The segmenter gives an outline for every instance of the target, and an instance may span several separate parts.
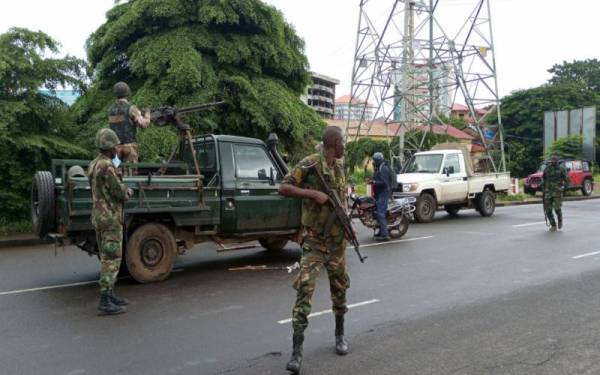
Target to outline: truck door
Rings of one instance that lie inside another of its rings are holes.
[[[300,224],[300,215],[298,201],[291,198],[287,198],[279,195],[278,190],[283,176],[269,156],[265,147],[259,144],[251,144],[233,143],[233,154],[235,169],[235,186],[234,201],[236,214],[235,223],[235,232],[258,232],[299,228]]]
[[[465,165],[461,154],[455,153],[448,153],[445,158],[442,170],[443,171],[441,187],[442,193],[442,198],[443,202],[465,201],[468,193],[468,183],[466,173]]]

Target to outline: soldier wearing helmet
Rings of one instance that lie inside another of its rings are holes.
[[[143,115],[137,107],[129,103],[128,99],[131,94],[129,86],[124,82],[117,82],[113,88],[113,92],[116,98],[116,102],[109,108],[109,118],[110,128],[116,133],[120,140],[118,148],[118,155],[124,162],[131,163],[138,163],[137,128],[147,128],[150,123],[150,114],[148,111]],[[127,174],[134,174],[130,169]]]
[[[122,183],[120,174],[111,161],[115,157],[120,140],[115,132],[107,128],[102,128],[96,135],[95,144],[99,151],[97,156],[90,164],[88,168],[88,177],[90,181],[93,201],[91,219],[96,231],[96,237],[101,265],[101,269],[99,282],[101,294],[100,302],[98,307],[99,315],[110,315],[123,313],[128,302],[126,299],[117,297],[113,292],[122,257],[123,219],[123,203],[134,193]]]

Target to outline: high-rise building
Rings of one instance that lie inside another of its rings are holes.
[[[312,72],[312,84],[307,89],[306,95],[302,97],[303,101],[317,112],[323,119],[331,119],[334,117],[335,109],[335,101],[336,87],[340,82],[339,80],[320,74]]]
[[[364,120],[371,121],[374,117],[376,108],[372,105],[362,100],[356,98],[351,100],[351,95],[345,95],[335,100],[335,114],[334,118],[337,120],[347,120],[356,121],[360,120],[363,115],[364,110]]]
[[[396,106],[393,118],[397,122],[424,123],[430,117],[428,112],[432,109],[434,114],[449,116],[452,108],[451,77],[451,67],[443,65],[439,66],[434,66],[430,74],[430,68],[426,65],[416,65],[408,71],[403,71],[399,70],[395,75],[397,84],[397,90],[405,89],[408,92],[397,97],[402,97],[411,98],[411,103],[404,103],[402,98]],[[433,104],[433,108],[429,107]]]

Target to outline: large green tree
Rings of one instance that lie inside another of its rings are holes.
[[[536,88],[517,91],[502,99],[502,112],[509,164],[508,168],[514,175],[522,177],[536,170],[543,156],[543,120],[545,111],[551,111],[573,109],[599,104],[598,93],[580,82],[566,80],[555,84],[546,84]]]
[[[0,187],[0,221],[25,218],[29,215],[29,192],[32,176],[36,170],[49,169],[51,158],[85,156],[84,150],[71,144],[67,139],[72,139],[75,133],[66,105],[56,98],[40,93],[39,88],[53,90],[62,85],[77,87],[81,84],[81,69],[83,62],[72,57],[57,58],[59,44],[43,32],[35,32],[20,28],[13,28],[0,36],[0,144],[0,180],[3,182]]]
[[[296,159],[312,148],[312,141],[320,134],[323,124],[314,111],[303,104],[300,97],[309,82],[308,63],[303,51],[305,45],[279,11],[259,0],[131,0],[113,7],[107,14],[107,21],[91,35],[87,42],[87,51],[93,84],[76,106],[79,122],[86,125],[80,136],[81,143],[91,148],[91,141],[96,130],[107,123],[106,111],[112,101],[111,90],[114,83],[121,80],[129,82],[134,94],[131,100],[142,108],[163,105],[183,106],[225,98],[227,104],[210,112],[192,116],[187,119],[197,132],[229,133],[265,139],[270,132],[277,132],[286,150]],[[141,133],[141,159],[155,159],[166,154],[173,142],[171,129],[152,127]],[[155,147],[152,139],[161,141],[160,147]]]
[[[548,72],[552,74],[551,83],[555,84],[567,82],[575,82],[580,84],[585,88],[596,92],[600,92],[600,61],[597,59],[589,59],[585,60],[578,60],[571,62],[564,62],[561,64],[555,64]]]

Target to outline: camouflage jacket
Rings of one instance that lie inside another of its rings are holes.
[[[92,191],[93,204],[91,217],[92,223],[97,229],[110,229],[123,224],[123,204],[127,198],[127,187],[122,183],[119,175],[111,160],[106,156],[99,154],[90,164],[88,170],[88,176]]]
[[[545,193],[562,193],[562,189],[563,185],[568,186],[569,182],[569,178],[568,174],[566,170],[563,166],[550,164],[544,169],[543,175],[544,189]]]
[[[338,159],[333,166],[328,166],[322,153],[318,153],[309,156],[304,159],[285,176],[283,183],[287,183],[301,188],[317,190],[325,192],[325,189],[320,182],[313,169],[308,167],[313,165],[321,170],[324,178],[330,187],[336,190],[342,203],[346,205],[346,183],[342,161]],[[338,248],[344,241],[344,233],[343,228],[337,220],[328,233],[323,232],[327,220],[332,212],[330,204],[320,205],[312,199],[304,199],[302,207],[302,220],[304,241],[310,242],[311,247],[316,248],[322,251],[332,251]]]

